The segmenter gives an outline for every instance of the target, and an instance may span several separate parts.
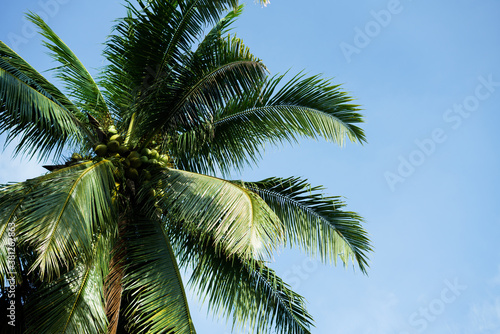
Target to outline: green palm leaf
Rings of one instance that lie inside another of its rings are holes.
[[[62,65],[55,68],[57,78],[61,79],[64,83],[70,95],[75,101],[76,105],[80,108],[90,113],[99,120],[106,120],[109,113],[104,99],[97,85],[91,75],[72,51],[68,47],[43,20],[41,17],[32,13],[27,16],[29,20],[39,27],[41,31],[41,35],[49,41],[43,43],[50,51],[50,55]]]
[[[107,73],[113,73],[102,81],[116,110],[123,117],[131,117],[132,112],[130,108],[132,103],[137,98],[143,98],[146,91],[160,79],[166,77],[172,78],[176,76],[176,71],[182,68],[185,55],[191,52],[192,45],[203,32],[205,25],[218,22],[224,10],[236,6],[238,1],[232,0],[217,1],[201,0],[191,0],[179,2],[153,1],[138,1],[141,8],[137,8],[127,1],[128,16],[121,19],[115,28],[115,33],[109,38],[105,55],[111,64],[107,68]]]
[[[15,225],[16,220],[19,216],[23,199],[18,196],[19,192],[23,192],[19,184],[0,187],[0,203],[2,203],[0,209],[0,278],[1,276],[0,286],[2,290],[5,288],[5,282],[11,272],[16,273],[16,281],[19,282],[21,278],[18,271],[15,270],[18,262],[15,245],[16,245],[16,237],[17,235]]]
[[[106,332],[107,322],[104,306],[103,283],[107,273],[108,267],[110,248],[109,238],[100,233],[93,242],[92,255],[87,263],[78,265],[73,269],[65,273],[52,282],[45,285],[30,300],[27,306],[30,317],[28,318],[29,332],[38,333],[78,333],[87,334],[102,333]]]
[[[300,137],[321,138],[343,145],[345,136],[352,141],[365,142],[364,132],[354,124],[362,122],[357,106],[350,104],[351,98],[341,91],[338,85],[332,85],[330,81],[322,79],[318,76],[306,77],[299,75],[286,83],[281,83],[283,76],[273,77],[245,94],[229,102],[215,114],[213,119],[198,127],[179,136],[173,148],[173,152],[181,168],[202,173],[221,171],[228,174],[232,169],[239,169],[260,159],[265,143],[280,144],[284,142],[295,143]],[[284,86],[278,90],[279,84]]]
[[[321,193],[322,187],[313,187],[304,180],[297,178],[270,178],[259,182],[245,183],[245,187],[259,194],[280,218],[285,226],[286,243],[290,246],[298,246],[313,256],[318,256],[321,260],[336,263],[338,256],[346,266],[350,259],[357,264],[362,272],[366,273],[368,265],[367,260],[367,252],[372,251],[366,231],[361,227],[362,219],[357,213],[341,210],[346,204],[338,197],[326,197]]]
[[[38,72],[28,63],[10,48],[2,42],[0,40],[0,58],[29,78],[36,84],[36,89],[40,91],[45,91],[46,95],[50,95],[54,101],[56,101],[73,114],[80,121],[84,123],[87,119],[86,115],[77,108],[62,92]]]
[[[347,140],[364,143],[360,112],[340,86],[318,76],[297,75],[287,82],[283,76],[266,77],[268,69],[237,36],[227,34],[242,9],[236,0],[192,0],[174,1],[152,0],[126,1],[127,13],[117,24],[104,52],[109,65],[104,67],[97,84],[78,58],[36,13],[27,16],[40,30],[52,58],[60,64],[53,70],[64,85],[66,96],[5,44],[0,41],[0,134],[7,133],[7,142],[19,141],[15,153],[59,157],[63,151],[72,155],[57,165],[45,166],[51,173],[18,184],[0,185],[0,272],[3,289],[14,261],[16,273],[16,304],[21,305],[20,321],[33,333],[195,333],[179,268],[193,271],[190,282],[208,301],[209,310],[233,320],[233,327],[251,333],[309,334],[313,325],[303,300],[264,263],[283,245],[300,248],[326,262],[356,263],[365,274],[371,246],[359,215],[345,210],[341,198],[322,196],[321,189],[297,178],[272,178],[257,182],[230,181],[208,175],[226,175],[258,161],[266,144],[296,143],[303,138],[323,139],[342,145]],[[17,237],[14,257],[9,245],[11,237]],[[4,289],[0,294],[0,303],[9,302]]]
[[[270,269],[261,262],[249,261],[217,251],[211,246],[211,242],[201,240],[199,236],[188,233],[180,226],[174,226],[171,233],[176,236],[175,240],[176,250],[182,266],[194,268],[189,284],[194,287],[197,293],[207,299],[209,309],[228,318],[232,318],[234,327],[240,328],[246,333],[261,333],[269,331],[273,328],[275,333],[288,334],[308,334],[312,325],[312,319],[305,307],[304,299],[297,294]]]
[[[0,134],[8,131],[8,142],[15,138],[20,138],[20,142],[16,147],[15,154],[21,153],[28,153],[32,156],[37,153],[40,157],[49,155],[54,149],[57,156],[62,150],[65,145],[71,145],[81,141],[83,137],[83,128],[76,117],[49,94],[32,79],[0,57]]]
[[[108,224],[113,221],[113,206],[111,200],[111,191],[114,187],[113,166],[110,161],[104,160],[96,163],[88,162],[66,168],[39,178],[27,181],[26,186],[34,188],[26,196],[21,217],[17,221],[20,240],[34,247],[37,254],[37,258],[31,270],[39,270],[41,279],[60,276],[61,267],[69,268],[75,262],[90,257],[92,250],[92,245],[94,234],[101,230],[114,228]]]
[[[126,274],[123,279],[125,291],[130,301],[129,306],[125,312],[131,332],[138,333],[161,333],[192,334],[196,333],[192,322],[180,273],[167,235],[157,219],[148,219],[143,216],[136,216],[131,224],[127,238],[127,258],[130,264],[126,269]]]
[[[263,78],[265,73],[265,68],[258,58],[254,57],[240,39],[233,36],[229,36],[198,49],[191,57],[187,57],[182,67],[178,69],[178,75],[171,77],[165,75],[149,88],[149,97],[141,101],[140,108],[148,111],[145,118],[143,128],[148,129],[152,126],[163,126],[166,132],[177,123],[186,129],[199,124],[207,119],[213,119],[214,111],[220,108],[227,101],[253,86]]]
[[[157,177],[151,181],[161,189],[157,198],[157,203],[164,212],[176,220],[184,220],[195,230],[204,232],[213,237],[216,248],[221,246],[230,254],[238,254],[244,258],[268,256],[281,244],[283,235],[282,224],[275,214],[259,196],[241,186],[219,178],[173,169],[166,169]],[[153,210],[155,206],[149,205]],[[150,203],[155,199],[149,199]]]

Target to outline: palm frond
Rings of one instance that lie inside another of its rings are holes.
[[[237,0],[212,1],[208,0],[191,0],[179,2],[156,1],[138,1],[141,8],[136,8],[131,2],[127,2],[128,13],[126,17],[119,20],[115,28],[115,33],[110,36],[104,54],[110,63],[105,72],[113,74],[102,81],[108,92],[109,100],[113,101],[113,107],[123,118],[132,117],[130,109],[137,98],[142,98],[145,92],[156,82],[159,77],[174,77],[186,54],[191,52],[192,46],[207,24],[217,23],[225,9],[236,7]]]
[[[43,43],[50,51],[50,55],[61,65],[55,68],[57,78],[61,79],[65,85],[69,95],[74,99],[76,105],[80,108],[87,111],[100,121],[106,121],[109,117],[109,112],[107,106],[99,88],[90,74],[81,62],[71,50],[43,20],[41,17],[31,12],[27,17],[32,22],[41,29],[41,35],[48,40]]]
[[[336,85],[318,76],[307,77],[299,75],[282,85],[283,75],[268,79],[265,83],[254,87],[237,98],[229,102],[215,114],[213,120],[206,122],[197,128],[180,135],[173,147],[173,153],[176,157],[181,168],[197,172],[204,173],[220,170],[226,174],[232,169],[239,169],[246,165],[256,163],[260,158],[265,143],[280,144],[285,142],[294,143],[300,138],[307,137],[316,139],[321,138],[343,145],[346,137],[355,142],[365,142],[364,132],[355,124],[362,122],[362,117],[358,112],[358,107],[349,103],[352,99]],[[278,89],[279,84],[284,86]]]
[[[86,115],[75,106],[58,88],[51,83],[15,52],[0,40],[0,58],[32,80],[34,83],[33,87],[40,91],[45,91],[44,95],[49,96],[55,101],[56,101],[73,114],[80,122],[86,122]]]
[[[56,277],[60,276],[61,267],[69,268],[75,263],[89,257],[92,251],[92,245],[94,234],[101,230],[113,229],[113,219],[114,211],[111,197],[114,186],[113,166],[111,162],[106,159],[96,163],[90,161],[66,168],[26,182],[26,187],[34,187],[25,197],[22,210],[17,221],[19,237],[21,241],[34,247],[37,258],[31,270],[39,270],[41,279]]]
[[[195,334],[195,330],[192,321],[181,277],[168,236],[160,225],[160,221],[146,218],[136,214],[134,223],[130,222],[129,231],[127,235],[127,258],[130,264],[126,269],[126,274],[123,279],[125,291],[129,300],[129,306],[125,312],[128,319],[128,326],[132,332],[142,333]]]
[[[228,12],[225,17],[221,18],[205,36],[198,46],[197,51],[195,51],[196,54],[200,54],[202,50],[208,46],[217,42],[221,39],[223,35],[229,34],[231,30],[231,26],[240,15],[242,14],[244,5],[239,5],[239,6]]]
[[[164,132],[170,132],[177,127],[190,128],[213,118],[214,112],[223,106],[227,102],[251,87],[264,78],[266,69],[259,59],[252,55],[249,49],[236,36],[227,36],[199,49],[192,56],[187,57],[182,67],[177,68],[175,76],[163,76],[153,85],[149,89],[148,95],[136,107],[146,111],[142,127],[143,132],[149,133],[152,126],[158,127],[162,126]]]
[[[178,220],[183,220],[195,230],[203,231],[215,239],[215,247],[222,247],[230,254],[238,254],[244,258],[270,256],[275,249],[281,244],[283,235],[282,224],[275,214],[259,196],[241,186],[219,178],[173,169],[165,169],[151,181],[159,190],[157,198],[149,199],[150,207],[154,210],[154,201],[162,209],[166,215]],[[147,197],[147,187],[143,187],[140,196]]]
[[[182,227],[176,226],[173,232],[176,250],[181,266],[194,268],[189,283],[208,305],[209,310],[215,314],[221,315],[233,321],[233,328],[239,328],[246,333],[261,333],[270,332],[284,334],[308,334],[312,325],[312,319],[306,309],[304,299],[296,293],[271,269],[267,267],[261,262],[249,261],[217,251],[212,246],[210,241],[204,241],[198,236],[184,232]]]
[[[84,263],[79,264],[53,281],[44,285],[29,301],[26,307],[30,315],[28,319],[29,328],[27,332],[34,333],[80,333],[84,334],[105,333],[107,326],[106,314],[104,306],[103,282],[107,274],[109,259],[109,255],[111,250],[110,241],[103,233],[99,233],[93,241],[92,256]]]
[[[36,153],[41,158],[51,153],[60,154],[64,146],[71,145],[81,142],[84,135],[84,128],[75,115],[56,100],[39,85],[24,73],[9,63],[4,59],[0,57],[0,134],[8,131],[7,143],[16,138],[21,140],[15,150],[15,154],[24,153],[34,156]]]
[[[277,178],[271,178],[257,182],[245,182],[244,186],[255,192],[270,206],[283,222],[285,227],[286,243],[290,246],[298,246],[312,256],[317,256],[323,261],[337,264],[338,256],[347,267],[350,258],[360,269],[365,274],[368,267],[367,253],[372,250],[367,234],[361,224],[363,220],[356,212],[341,210],[346,204],[338,197],[328,197],[321,194],[322,187],[313,187],[304,180],[292,177],[287,179]]]

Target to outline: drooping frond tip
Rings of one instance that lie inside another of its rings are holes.
[[[262,6],[267,7],[268,4],[270,4],[270,1],[268,0],[258,0],[258,4],[259,2]]]

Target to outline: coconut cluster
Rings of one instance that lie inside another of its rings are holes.
[[[135,180],[139,178],[140,172],[146,180],[151,178],[150,172],[147,168],[151,166],[154,167],[173,167],[171,159],[166,155],[160,155],[155,142],[151,142],[151,148],[144,148],[139,152],[137,148],[130,148],[126,145],[124,145],[124,140],[113,125],[108,128],[108,138],[107,143],[102,143],[96,146],[94,150],[97,156],[105,158],[112,158],[117,159],[122,163],[125,175],[128,179]]]

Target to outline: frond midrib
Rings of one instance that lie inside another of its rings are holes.
[[[257,276],[259,281],[263,284],[265,284],[272,293],[273,297],[278,300],[280,305],[285,309],[287,314],[295,320],[295,323],[299,325],[300,327],[306,334],[310,332],[308,328],[304,327],[300,320],[297,317],[289,308],[289,303],[283,299],[283,297],[278,293],[277,292],[264,276],[258,271],[249,267],[245,262],[244,265],[253,275]]]
[[[327,225],[334,228],[334,229],[345,243],[349,246],[350,250],[356,255],[357,246],[356,249],[337,228],[337,227],[326,218],[321,215],[312,209],[291,198],[274,191],[267,189],[255,187],[251,185],[248,185],[248,188],[257,193],[261,191],[275,197],[277,197],[291,205],[299,208],[314,216],[321,221]]]
[[[350,124],[349,124],[342,120],[338,117],[324,111],[314,108],[291,104],[281,104],[274,106],[273,105],[260,107],[250,108],[238,113],[229,116],[223,117],[219,120],[213,123],[214,127],[222,125],[235,119],[242,118],[248,115],[255,114],[265,111],[269,109],[298,109],[304,112],[309,112],[321,115],[333,119],[340,124],[351,133]]]
[[[98,166],[109,161],[103,160],[93,165],[88,168],[74,181],[72,186],[70,190],[68,191],[68,195],[59,214],[55,224],[50,232],[49,239],[46,241],[40,256],[40,258],[43,258],[48,250],[54,239],[54,234],[61,221],[62,216],[71,198],[74,191],[82,178],[88,173]]]
[[[78,292],[69,315],[62,332],[65,333],[67,328],[69,325],[71,319],[76,309],[78,301],[79,301],[83,291],[87,283],[88,278],[93,268],[91,263],[89,263],[85,266],[87,267]],[[100,232],[98,237],[96,241],[95,242],[94,251],[92,257],[93,259],[96,255],[97,249],[97,244],[99,240],[102,236],[102,232]]]

